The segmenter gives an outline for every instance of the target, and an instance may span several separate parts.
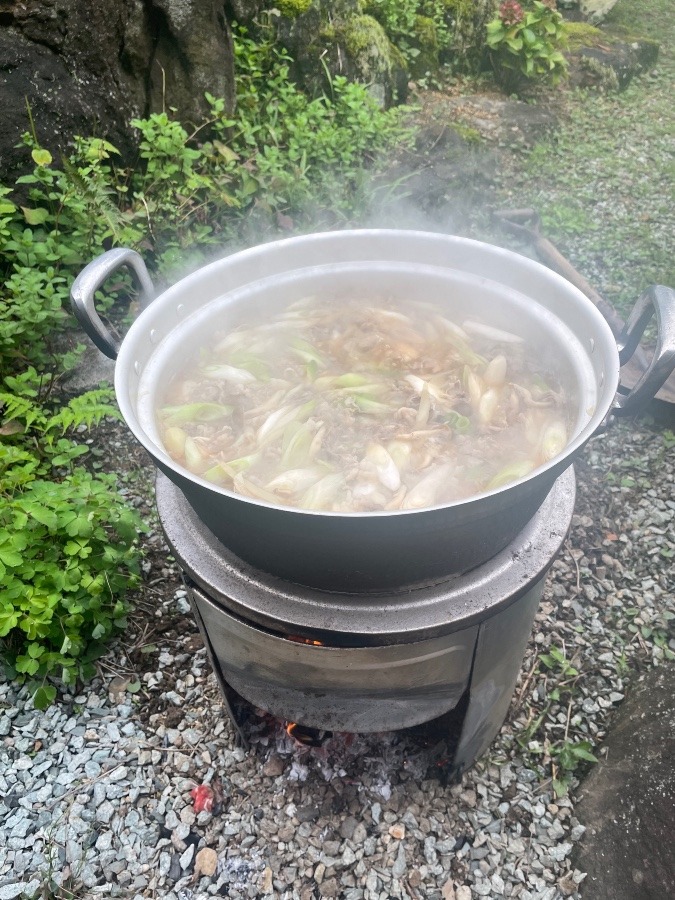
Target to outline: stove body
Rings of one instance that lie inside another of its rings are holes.
[[[543,505],[511,544],[477,569],[444,581],[385,593],[331,593],[283,581],[244,563],[224,547],[201,522],[180,491],[163,475],[157,479],[157,502],[161,523],[169,544],[184,573],[190,601],[230,714],[244,741],[235,701],[239,698],[282,719],[313,728],[361,733],[403,730],[435,720],[461,709],[453,724],[457,732],[452,769],[458,775],[486,750],[504,722],[547,573],[570,527],[576,488],[571,468],[558,479]]]

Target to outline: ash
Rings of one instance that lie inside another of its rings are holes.
[[[428,739],[414,730],[357,734],[346,732],[316,732],[317,746],[307,744],[288,733],[286,723],[258,710],[249,720],[246,735],[250,744],[263,763],[275,757],[288,760],[290,767],[286,777],[292,781],[305,782],[312,771],[327,782],[341,779],[374,796],[389,800],[392,792],[391,780],[392,774],[404,771],[414,778],[438,777],[446,781],[453,750],[446,741],[438,741],[432,745]]]

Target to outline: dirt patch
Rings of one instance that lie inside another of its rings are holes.
[[[605,744],[605,760],[593,770],[583,785],[576,815],[587,830],[576,859],[576,865],[588,873],[583,896],[591,900],[655,900],[675,895],[675,871],[673,867],[672,834],[675,816],[675,669],[671,666],[653,670],[644,675],[616,716]]]

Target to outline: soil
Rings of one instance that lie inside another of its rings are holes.
[[[673,811],[675,807],[675,668],[671,666],[647,672],[634,687],[632,693],[616,716],[605,744],[607,760],[592,771],[582,786],[576,815],[588,830],[575,861],[576,866],[587,873],[586,896],[591,900],[656,900],[675,896],[675,873],[672,850]]]

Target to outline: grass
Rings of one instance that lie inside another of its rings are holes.
[[[655,72],[634,79],[623,93],[602,93],[592,90],[571,91],[564,100],[566,119],[553,137],[535,147],[524,164],[516,160],[509,187],[519,198],[518,205],[535,207],[541,214],[544,232],[624,316],[642,290],[652,282],[675,285],[672,237],[675,224],[674,192],[675,172],[675,118],[672,99],[675,86],[675,17],[670,0],[620,0],[606,23],[606,28],[622,33],[653,38],[660,42],[660,55]]]

